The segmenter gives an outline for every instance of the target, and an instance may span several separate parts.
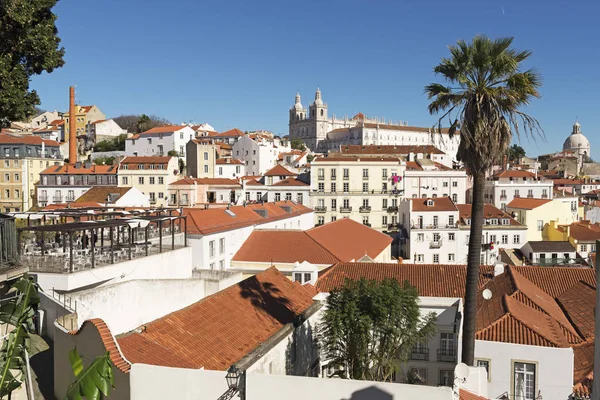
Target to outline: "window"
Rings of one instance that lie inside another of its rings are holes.
[[[362,186],[362,190],[363,192],[367,192],[369,191],[369,187],[368,182],[364,182]]]
[[[14,196],[16,199],[20,199],[20,191],[19,189],[15,189],[14,192]]]
[[[209,158],[209,154],[208,152],[204,152],[204,160],[208,160]]]
[[[533,191],[534,190],[530,189],[528,191],[528,197],[533,197]]]
[[[451,241],[455,241],[455,233],[449,233],[448,236],[448,240]]]
[[[452,333],[446,333],[442,332],[441,334],[440,332],[440,349],[441,354],[451,356],[455,355],[454,354],[454,334]]]
[[[144,183],[144,177],[138,177],[138,183],[143,185]]]
[[[382,202],[382,209],[385,210],[387,209],[388,205],[388,201],[387,199],[383,199]]]
[[[257,193],[256,191],[256,199],[257,201],[261,201],[262,199],[262,192],[258,191]]]
[[[433,254],[433,262],[434,264],[438,264],[439,262],[439,254],[435,253],[437,254]]]
[[[319,216],[318,219],[318,223],[319,225],[323,225],[324,223],[324,218],[323,216]]]
[[[476,366],[485,368],[487,374],[488,382],[491,378],[490,371],[490,360],[486,359],[476,359]]]
[[[296,200],[298,204],[303,204],[303,195],[302,193],[298,193],[297,196],[297,200]]]
[[[246,201],[250,201],[251,195],[251,194],[249,191],[245,193],[245,195]]]
[[[455,254],[451,253],[449,253],[448,256],[448,261],[450,262],[454,262],[455,260]]]
[[[318,191],[320,192],[324,192],[324,183],[320,182],[319,184],[318,182]]]
[[[18,182],[20,177],[19,173],[15,173],[14,176],[15,181]]]
[[[516,198],[520,197],[519,190],[515,190],[514,197]]]
[[[219,263],[219,269],[223,270],[224,268],[224,260],[220,260]]]
[[[335,216],[331,216],[331,222],[333,222],[337,220],[337,217],[334,215]]]
[[[368,169],[364,169],[363,168],[362,173],[363,178],[368,178],[369,174],[368,173]]]
[[[349,179],[349,170],[348,168],[344,168],[343,171],[343,178],[345,179]]]
[[[504,244],[508,244],[508,235],[502,235],[501,240],[502,242],[500,243]]]
[[[410,368],[409,374],[410,374],[412,379],[414,380],[415,384],[419,384],[426,385],[427,383],[427,368]]]
[[[369,225],[369,220],[368,216],[364,216],[362,217],[363,225]]]
[[[496,235],[490,235],[489,238],[490,239],[490,243],[497,243],[496,239]]]
[[[334,211],[337,209],[337,199],[331,199],[331,210]]]
[[[440,370],[439,373],[440,373],[439,384],[441,386],[453,386],[454,380],[454,371],[450,370]]]
[[[286,193],[285,197],[286,201],[291,201],[292,199],[292,194],[288,192],[289,193]]]
[[[152,185],[156,184],[155,183],[155,177],[149,177],[149,183]]]
[[[445,187],[448,187],[448,182],[447,181],[443,181],[443,185],[441,186]]]
[[[215,254],[215,241],[213,240],[211,241],[209,241],[209,256],[210,258],[214,258]]]
[[[336,179],[336,169],[331,169],[331,179]]]
[[[582,252],[586,252],[587,250],[587,246],[586,244],[582,244],[581,246],[581,250]]]
[[[281,201],[281,194],[277,192],[276,194],[275,192],[275,201]]]
[[[383,169],[382,170],[382,177],[383,179],[387,179],[388,174],[388,170],[385,168]]]
[[[516,234],[517,235],[513,235],[513,244],[519,244],[520,242],[520,235]]]
[[[165,184],[164,183],[164,177],[159,177],[158,179],[158,183],[161,185]]]
[[[383,227],[387,227],[388,221],[388,217],[386,216],[382,216],[382,225]]]
[[[319,180],[323,180],[324,178],[324,170],[323,168],[319,168],[318,171],[318,178]]]
[[[452,183],[452,187],[457,187],[458,186],[458,182],[457,181],[453,181]]]
[[[164,193],[162,192],[158,192],[158,197],[159,199],[163,199],[164,197]]]
[[[363,200],[362,198],[362,203],[363,207],[369,207],[369,200],[368,198],[364,198]]]
[[[331,184],[331,192],[334,193],[337,191],[336,188],[336,184],[337,183],[333,182]]]
[[[539,231],[543,231],[544,221],[542,220],[538,220],[537,223],[537,230]]]
[[[347,182],[343,184],[343,191],[344,193],[348,193],[349,191],[349,182],[348,184]]]
[[[454,224],[454,216],[452,215],[450,215],[448,220],[448,224],[451,226],[455,225]]]
[[[452,201],[456,203],[458,201],[457,194],[452,194]]]
[[[345,208],[349,208],[350,206],[350,200],[348,199],[343,199],[343,207]]]
[[[424,254],[417,254],[416,257],[416,261],[419,262],[423,262],[424,260]]]
[[[520,362],[513,362],[514,381],[513,392],[515,400],[535,400],[536,394],[536,365],[532,363]]]
[[[219,241],[219,254],[222,255],[225,253],[225,238],[220,238]]]
[[[417,242],[423,242],[424,240],[424,234],[422,233],[418,233],[417,236]]]
[[[211,270],[214,270],[215,268],[215,263],[213,262],[214,263],[210,263],[209,266]]]
[[[124,185],[128,185],[128,177],[122,177],[122,184]]]
[[[433,216],[433,227],[438,227],[438,216]]]

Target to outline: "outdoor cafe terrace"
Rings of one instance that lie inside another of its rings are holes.
[[[57,218],[55,214],[44,215],[40,220],[39,214],[34,218],[40,221],[51,219],[54,223],[33,225],[28,217],[28,226],[18,228],[18,246],[21,262],[29,267],[30,272],[59,273],[70,273],[95,268],[178,249],[187,246],[186,230],[187,221],[185,216],[159,215],[139,215],[100,220],[96,219],[76,222],[56,223]],[[63,220],[67,214],[71,218],[84,217],[85,213],[65,214],[59,216]],[[107,213],[102,213],[105,218]]]

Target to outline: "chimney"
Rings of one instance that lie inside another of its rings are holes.
[[[76,123],[75,100],[75,91],[73,86],[70,87],[69,112],[69,162],[74,164],[77,160],[76,133]]]

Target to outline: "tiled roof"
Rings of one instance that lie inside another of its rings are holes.
[[[591,391],[593,378],[594,358],[594,340],[590,340],[579,345],[573,346],[574,356],[574,384],[573,393],[582,398],[589,398],[591,395]]]
[[[536,176],[535,174],[528,171],[516,170],[505,170],[498,172],[493,175],[493,179],[507,178],[535,178]]]
[[[186,125],[165,125],[167,126],[163,126],[155,127],[141,133],[141,135],[153,134],[162,133],[171,133],[176,132],[187,127]]]
[[[118,170],[118,166],[114,165],[97,165],[93,164],[87,169],[83,164],[78,168],[73,164],[65,164],[61,166],[52,166],[47,168],[39,174],[44,175],[78,175],[83,174],[87,175],[102,174],[116,174]]]
[[[294,178],[286,178],[275,183],[271,186],[309,186],[309,184],[298,179]]]
[[[269,222],[280,220],[313,212],[313,210],[305,206],[288,201],[259,204],[249,204],[246,206],[231,206],[228,213],[226,209],[184,209],[184,215],[188,216],[187,232],[190,234],[202,234],[204,235],[231,230],[253,225],[258,225]],[[265,210],[267,215],[266,218],[260,215],[254,210]],[[281,207],[287,207],[292,211],[289,213]]]
[[[219,165],[231,164],[242,165],[244,164],[243,161],[237,159],[227,158],[220,158],[216,160],[216,164]]]
[[[252,180],[248,180],[246,183],[247,186],[263,186],[265,185],[261,183],[255,179],[250,179]]]
[[[481,396],[475,394],[465,389],[460,388],[459,391],[459,400],[489,400],[488,398]]]
[[[128,165],[128,169],[137,169],[137,167],[133,168],[132,164],[138,165],[141,164],[160,164],[164,165],[168,164],[173,157],[169,156],[127,156],[119,162],[120,164],[124,164]]]
[[[321,264],[330,265],[340,261],[332,254],[303,231],[285,230],[254,230],[235,255],[233,256],[232,261],[256,262],[291,263],[307,261],[313,264]]]
[[[59,147],[60,145],[59,143],[53,140],[45,139],[39,136],[34,135],[18,136],[13,134],[3,133],[0,136],[0,144],[21,144],[40,145],[44,144],[45,146],[54,147]]]
[[[357,260],[366,255],[374,259],[386,249],[392,241],[391,237],[353,220],[348,218],[343,218],[323,225],[312,228],[306,231],[308,235],[328,250],[340,260],[345,261]]]
[[[438,197],[436,198],[414,198],[410,199],[412,203],[412,211],[420,212],[435,211],[457,211],[458,209],[452,200],[448,197]],[[428,205],[429,200],[434,203],[432,205]]]
[[[548,199],[528,198],[519,197],[514,199],[509,203],[507,205],[508,208],[513,208],[531,210],[541,206],[548,203],[552,201]]]
[[[264,176],[296,176],[299,174],[290,171],[284,167],[278,164],[272,168],[266,172],[265,171]]]
[[[416,154],[445,154],[441,150],[432,145],[343,145],[340,149],[342,154],[390,154],[407,155],[411,153]]]
[[[86,113],[90,111],[94,106],[92,105],[88,106],[79,106],[80,112]]]
[[[580,185],[582,185],[586,182],[582,179],[571,179],[563,178],[561,179],[553,179],[554,186],[562,186],[571,185],[575,186]]]
[[[584,282],[579,282],[556,299],[580,335],[586,340],[594,337],[595,329],[594,323],[595,319],[594,312],[596,304],[596,289]]]
[[[104,321],[101,319],[96,318],[84,322],[78,331],[72,331],[68,334],[77,335],[84,329],[84,327],[90,324],[96,328],[99,334],[105,348],[109,353],[111,361],[121,372],[128,373],[131,367],[130,363],[124,359],[120,352],[115,339]]]
[[[517,226],[521,226],[521,224],[513,218],[510,215],[491,204],[486,203],[484,206],[484,210],[483,215],[484,219],[490,219],[495,218],[500,219],[504,219],[508,218],[510,222],[510,225]],[[455,204],[459,211],[459,216],[463,221],[471,217],[471,212],[472,204]]]
[[[108,196],[111,194],[117,194],[120,196],[113,198],[110,203],[114,204],[119,198],[133,188],[129,187],[107,186],[93,186],[87,191],[74,201],[74,203],[108,203]]]
[[[600,239],[600,224],[592,224],[588,221],[580,221],[571,224],[569,236],[574,239],[580,242],[586,242],[595,241]]]
[[[575,252],[576,250],[570,242],[566,241],[527,241],[533,252],[560,252],[558,253],[567,252]]]
[[[557,267],[515,266],[509,267],[515,270],[545,292],[554,298],[560,297],[564,293],[571,289],[575,285],[582,281],[595,288],[596,284],[595,270],[591,268]]]
[[[361,112],[358,113],[351,118],[354,120],[363,120],[365,119],[365,115]]]
[[[122,352],[131,363],[139,363],[197,369],[202,368],[222,371],[239,361],[308,309],[313,303],[312,299],[316,294],[313,287],[292,282],[275,268],[270,268],[265,271],[227,288],[187,307],[169,314],[145,325],[143,331],[122,335],[117,339]]]
[[[59,125],[63,125],[65,124],[65,120],[58,119],[56,120],[51,121],[48,125],[53,125],[57,126]]]
[[[402,160],[401,157],[362,157],[364,158],[356,157],[337,156],[339,157],[332,156],[328,157],[317,156],[312,162],[313,164],[319,162],[363,162],[367,163],[376,162],[392,162],[400,164]]]
[[[233,128],[233,129],[220,133],[217,135],[215,136],[222,137],[238,137],[246,135],[243,132],[237,128]]]
[[[194,178],[188,177],[175,181],[169,185],[192,185],[195,183],[198,185],[223,185],[236,186],[240,186],[240,183],[233,179],[223,178]]]

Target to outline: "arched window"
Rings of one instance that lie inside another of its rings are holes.
[[[323,116],[324,115],[324,111],[322,108],[320,111],[320,115]]]

